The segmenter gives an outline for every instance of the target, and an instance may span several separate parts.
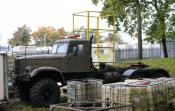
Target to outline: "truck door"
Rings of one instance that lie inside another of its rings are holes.
[[[81,42],[83,43],[74,43],[70,44],[70,47],[68,53],[67,66],[68,64],[68,72],[90,72],[91,54],[90,56],[89,51],[90,53],[88,46],[88,45],[89,44],[85,43]]]

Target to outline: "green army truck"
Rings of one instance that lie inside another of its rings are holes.
[[[53,48],[51,54],[37,55],[33,55],[15,58],[15,68],[14,72],[16,76],[15,79],[15,85],[17,88],[17,92],[20,99],[24,101],[31,101],[34,105],[39,106],[47,106],[58,102],[60,98],[60,87],[65,86],[68,80],[75,79],[90,78],[94,78],[103,79],[104,84],[105,83],[121,81],[128,78],[150,78],[165,77],[169,77],[168,72],[163,69],[154,69],[150,68],[143,64],[135,64],[128,67],[116,67],[107,65],[104,63],[100,63],[98,69],[94,67],[92,60],[91,53],[92,36],[90,40],[78,39],[63,39],[59,40],[53,44]],[[59,82],[62,85],[58,85]]]

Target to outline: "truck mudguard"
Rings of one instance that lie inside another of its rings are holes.
[[[65,82],[64,77],[60,70],[56,68],[52,67],[39,67],[41,68],[34,69],[30,74],[30,76],[31,78],[36,76],[39,72],[44,71],[54,71],[58,72],[60,77],[61,77],[63,82]]]

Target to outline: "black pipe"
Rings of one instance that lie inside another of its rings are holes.
[[[93,64],[92,57],[92,41],[94,37],[94,35],[91,35],[90,40],[90,45],[89,43],[90,47],[90,51],[91,61],[91,68],[92,70],[96,69]]]
[[[93,35],[90,37],[90,54],[91,54],[91,56],[92,56],[92,41],[94,37]],[[92,57],[91,57],[92,58]]]

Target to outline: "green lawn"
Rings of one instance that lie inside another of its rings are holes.
[[[10,101],[10,111],[49,111],[49,108],[41,108],[33,107],[31,103],[29,102],[23,102],[18,99],[10,99],[11,103]],[[67,98],[68,97],[62,96],[60,100],[61,103],[63,103],[67,102]],[[65,110],[55,110],[55,109],[52,111],[67,111]]]
[[[149,67],[162,68],[166,70],[170,73],[171,76],[175,76],[175,58],[164,58],[162,59],[148,59],[139,61],[137,60],[138,61],[133,61],[119,62],[115,65],[119,65],[118,66],[134,63],[141,62],[145,64],[151,66]]]
[[[10,111],[49,111],[49,108],[37,108],[32,106],[30,102],[23,102],[17,99],[18,100],[12,100],[10,103]]]

